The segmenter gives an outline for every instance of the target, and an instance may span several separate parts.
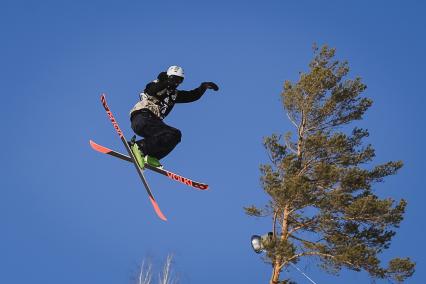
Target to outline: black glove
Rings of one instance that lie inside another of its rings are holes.
[[[214,91],[218,91],[219,89],[219,88],[215,83],[211,82],[205,82],[201,83],[200,87],[204,88],[205,89],[213,89]]]
[[[168,78],[168,76],[166,72],[161,72],[157,77],[158,80],[161,81],[166,81]]]

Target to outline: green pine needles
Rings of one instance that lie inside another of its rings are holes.
[[[393,236],[403,218],[406,205],[406,200],[380,199],[373,191],[374,185],[383,181],[385,177],[396,174],[403,165],[401,161],[392,161],[376,166],[370,165],[376,155],[372,145],[363,145],[363,139],[369,136],[368,130],[355,127],[350,129],[349,123],[362,119],[364,114],[372,104],[372,100],[361,95],[366,88],[361,78],[347,79],[349,68],[348,62],[341,62],[335,59],[335,49],[324,46],[322,48],[314,47],[314,57],[310,64],[308,73],[301,73],[298,83],[286,81],[281,95],[284,108],[289,119],[296,129],[295,134],[288,133],[282,136],[275,134],[263,140],[272,164],[261,165],[261,181],[263,189],[270,197],[270,203],[262,208],[252,206],[245,208],[247,214],[253,216],[272,216],[273,241],[266,247],[266,260],[272,263],[273,269],[270,283],[288,283],[279,279],[282,269],[304,257],[314,257],[322,268],[328,272],[336,274],[343,268],[359,271],[367,271],[373,278],[386,279],[402,282],[413,274],[415,265],[409,258],[395,258],[383,267],[379,258],[380,253],[389,247]]]

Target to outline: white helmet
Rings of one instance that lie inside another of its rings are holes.
[[[170,66],[167,71],[167,75],[170,76],[172,75],[177,76],[184,78],[184,71],[182,67],[176,66]]]

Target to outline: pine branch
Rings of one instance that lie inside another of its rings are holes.
[[[281,269],[289,263],[295,260],[305,256],[318,256],[328,258],[336,259],[337,256],[336,256],[329,254],[312,251],[310,252],[305,252],[298,254],[295,255],[287,259],[281,264],[280,269]],[[347,265],[356,268],[354,269],[359,269],[359,266],[356,265],[350,262],[345,260],[345,261],[340,260],[338,261],[344,263]]]
[[[294,235],[293,234],[301,229],[306,228],[304,227],[310,226],[314,224],[318,221],[316,217],[315,217],[310,220],[310,221],[302,223],[298,226],[294,227],[288,232],[288,236]]]
[[[299,237],[293,236],[295,235],[291,235],[288,237],[299,241],[303,243],[308,243],[313,245],[317,245],[319,244],[321,240],[316,242],[309,241],[301,238]]]
[[[299,177],[305,174],[306,170],[311,166],[314,161],[316,161],[316,158],[315,157],[306,162],[304,166],[299,172],[297,176],[299,176]]]

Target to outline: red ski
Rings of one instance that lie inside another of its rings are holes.
[[[145,164],[145,168],[163,175],[171,179],[200,190],[208,190],[208,185],[203,183],[197,182],[167,170],[160,168],[154,167],[148,164]],[[93,149],[99,152],[110,155],[129,162],[133,162],[131,157],[98,144],[91,140],[90,139],[90,144]]]
[[[105,94],[101,94],[101,101],[106,112],[109,118],[125,147],[129,155],[129,161],[133,163],[143,183],[148,194],[150,200],[155,211],[159,218],[165,221],[167,220],[165,216],[161,211],[151,191],[142,171],[138,164],[134,155],[129,146],[125,137],[107,104],[106,98]]]

